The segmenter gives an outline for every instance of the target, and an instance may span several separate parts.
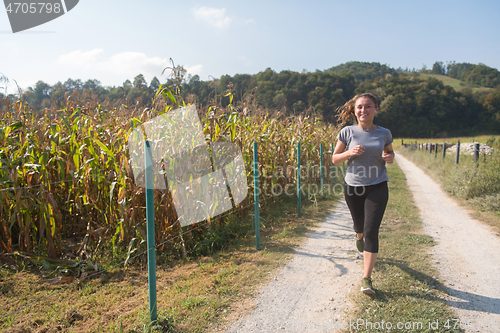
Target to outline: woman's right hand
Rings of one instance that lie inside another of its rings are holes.
[[[349,155],[352,156],[358,156],[363,154],[365,150],[365,147],[361,145],[358,145],[356,146],[350,150],[349,151]]]
[[[358,156],[364,153],[365,149],[365,147],[360,145],[358,145],[353,148],[349,150],[344,150],[346,149],[346,145],[339,140],[338,139],[336,146],[332,155],[332,162],[336,165],[342,163],[347,160],[351,157],[354,156]]]

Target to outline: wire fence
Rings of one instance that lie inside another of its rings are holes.
[[[435,158],[439,155],[444,160],[448,154],[455,158],[455,164],[460,164],[460,157],[472,156],[474,164],[480,162],[480,156],[483,156],[484,161],[486,161],[487,156],[492,156],[494,152],[494,149],[485,144],[477,142],[465,143],[461,143],[459,139],[456,143],[447,143],[445,139],[442,143],[436,142],[432,143],[429,139],[429,143],[417,143],[417,140],[413,143],[404,143],[402,140],[402,145],[412,151],[418,150],[419,151],[425,151]]]

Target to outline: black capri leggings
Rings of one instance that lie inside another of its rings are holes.
[[[364,251],[374,253],[378,253],[379,247],[378,233],[388,200],[388,190],[387,181],[378,184],[366,186],[351,186],[344,183],[344,194],[346,202],[350,210],[354,225],[354,232],[364,234],[365,242]]]

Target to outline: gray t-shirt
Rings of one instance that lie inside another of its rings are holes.
[[[382,155],[384,148],[393,142],[392,133],[387,129],[379,126],[375,129],[367,131],[356,125],[351,125],[343,128],[340,132],[337,138],[346,145],[346,151],[358,145],[362,145],[366,148],[362,155],[350,157],[347,162],[347,169],[345,177],[345,182],[351,186],[365,186],[378,184],[388,180],[387,170]]]

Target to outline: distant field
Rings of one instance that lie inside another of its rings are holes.
[[[448,85],[454,88],[455,90],[460,91],[466,88],[470,88],[474,91],[489,92],[493,91],[494,89],[486,87],[473,87],[460,80],[443,75],[433,74],[429,74],[419,73],[419,77],[423,79],[427,79],[432,77],[442,81],[445,85]]]

